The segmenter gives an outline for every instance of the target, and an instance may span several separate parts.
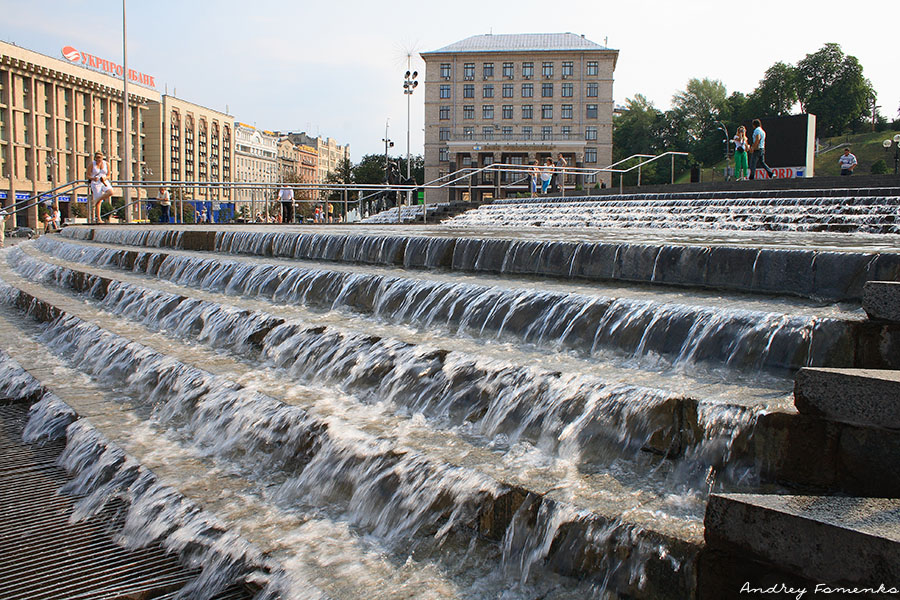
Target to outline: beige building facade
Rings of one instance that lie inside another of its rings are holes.
[[[313,148],[317,154],[316,177],[316,182],[320,184],[324,183],[329,173],[335,171],[343,160],[350,160],[350,144],[342,145],[332,138],[314,137],[310,136],[304,132],[300,133],[288,133],[287,136],[293,143]]]
[[[217,187],[213,183],[233,181],[234,151],[233,116],[217,111],[168,95],[162,95],[159,102],[150,103],[145,124],[144,156],[148,168],[141,174],[145,181],[172,182],[167,186],[183,196],[183,200],[208,201],[215,203],[232,202],[232,191]],[[213,185],[178,186],[178,182],[212,182]],[[155,190],[151,190],[151,198],[156,196]]]
[[[252,184],[256,183],[275,184],[279,182],[278,169],[278,138],[274,133],[258,129],[250,125],[238,122],[234,123],[235,140],[235,182]],[[269,203],[273,202],[277,191],[274,187],[250,187],[236,189],[235,198],[238,210],[243,207],[250,211],[251,218],[258,212],[264,211]]]
[[[429,182],[461,169],[482,167],[497,163],[523,165],[523,171],[497,174],[482,173],[448,188],[427,191],[428,203],[456,200],[480,200],[528,191],[525,165],[563,153],[569,165],[590,168],[607,167],[612,161],[613,79],[618,52],[571,33],[558,34],[499,34],[477,35],[421,55],[426,64],[425,91],[425,181]],[[609,185],[609,175],[568,176],[567,185],[594,186],[602,179]]]
[[[123,85],[122,78],[87,68],[81,64],[100,65],[111,74],[117,72],[115,63],[66,47],[63,54],[68,60],[54,58],[0,41],[0,201],[7,209],[18,202],[23,209],[15,211],[15,218],[7,224],[36,227],[38,222],[38,207],[24,208],[28,198],[47,192],[64,183],[84,180],[88,164],[95,151],[102,151],[110,164],[112,180],[123,179],[124,129]],[[130,157],[132,175],[136,178],[146,167],[143,149],[147,144],[146,122],[150,105],[161,100],[158,91],[137,85],[129,85],[130,125]],[[87,215],[87,187],[65,191],[59,198],[63,217],[74,216],[76,212]],[[135,216],[140,219],[142,207],[137,207]],[[116,186],[116,195],[122,195],[122,187]]]
[[[279,177],[281,181],[291,181],[312,186],[318,182],[318,154],[314,147],[294,144],[288,137],[283,137],[278,140],[277,155]],[[313,200],[317,197],[314,189],[296,189],[295,194],[295,199]]]

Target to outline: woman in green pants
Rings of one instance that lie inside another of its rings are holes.
[[[736,180],[740,181],[748,179],[747,175],[749,175],[747,150],[748,144],[748,140],[745,127],[741,124],[738,128],[733,140],[735,147],[734,160],[735,158],[735,165],[734,172]]]

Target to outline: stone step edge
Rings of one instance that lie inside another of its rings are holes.
[[[744,494],[711,494],[707,506],[705,521],[705,537],[708,550],[754,559],[773,565],[776,569],[797,574],[808,580],[825,584],[877,588],[881,585],[894,589],[896,595],[900,582],[900,499]]]
[[[863,287],[863,295],[862,306],[870,319],[900,323],[900,281],[867,281]]]
[[[861,301],[864,282],[858,278],[900,278],[900,256],[889,253],[872,254],[831,252],[822,250],[756,249],[733,246],[702,246],[687,244],[677,247],[689,249],[690,259],[673,252],[670,246],[662,243],[646,245],[630,243],[574,242],[555,242],[544,244],[540,260],[533,268],[502,271],[516,239],[432,238],[391,234],[343,234],[286,232],[276,231],[258,233],[269,237],[256,255],[271,256],[275,254],[273,240],[276,235],[297,237],[314,235],[322,238],[323,244],[336,243],[353,235],[371,237],[373,246],[382,240],[402,238],[403,242],[393,255],[379,262],[361,255],[345,260],[343,248],[332,253],[340,258],[309,258],[313,260],[381,264],[413,268],[439,267],[456,271],[496,273],[594,281],[620,281],[763,294],[775,294],[829,301]],[[220,253],[220,241],[232,232],[208,230],[184,230],[166,229],[154,247],[139,244],[137,240],[115,242],[119,244],[150,248],[167,248]],[[64,229],[60,236],[73,240],[101,242],[103,229],[79,227]],[[837,261],[831,255],[852,255],[848,260],[866,272],[847,281],[845,261]],[[686,261],[702,265],[703,277],[693,277],[676,268]],[[489,244],[496,247],[490,260],[479,261],[473,246]],[[626,270],[617,267],[617,259],[633,253],[636,259]],[[780,275],[785,272],[808,273],[812,275],[786,279]],[[410,245],[429,244],[425,252],[411,252]],[[768,270],[773,272],[773,277],[760,279],[759,274]],[[574,268],[576,256],[582,256],[581,267]],[[652,257],[644,256],[649,248],[656,249]],[[524,245],[544,243],[528,239]]]
[[[0,348],[0,362],[21,370],[34,385],[28,385],[26,395],[7,394],[4,400],[33,406],[45,400],[53,400],[44,409],[46,413],[45,419],[53,426],[32,443],[41,444],[56,440],[69,439],[68,427],[77,421],[83,429],[93,433],[92,437],[105,443],[89,454],[97,457],[110,450],[126,458],[127,469],[131,469],[131,464],[137,465],[138,472],[150,473],[154,480],[158,481],[153,471],[134,459],[117,444],[102,434],[93,424],[61,399],[34,374],[35,369],[21,365],[4,350]],[[242,580],[240,585],[245,585],[257,592],[263,590],[271,580],[272,576],[283,569],[272,557],[264,557],[253,546],[246,544],[258,556],[258,560],[248,560],[241,568],[234,564],[230,573]],[[204,551],[210,560],[227,564],[228,560],[217,547],[213,529],[207,528],[205,536],[208,540],[205,548],[201,548],[199,540],[187,546],[180,545],[179,560],[187,568],[194,568]],[[185,516],[195,516],[203,510],[177,490],[169,488],[171,492],[167,497],[176,498],[185,504],[200,509],[184,511]],[[108,481],[92,478],[89,492],[95,492]],[[108,466],[104,471],[104,477],[110,477],[114,474]],[[229,531],[217,525],[215,531],[224,535]]]
[[[659,589],[674,589],[677,593],[671,598],[683,598],[695,589],[695,561],[702,545],[699,541],[685,540],[624,520],[621,515],[607,515],[576,510],[577,518],[560,524],[550,545],[546,561],[551,568],[566,575],[584,577],[598,574],[609,567],[607,553],[614,552],[619,545],[641,543],[651,548],[665,545],[669,550],[665,556],[648,556],[649,567],[666,580]],[[484,498],[469,526],[474,533],[493,542],[502,542],[509,526],[533,526],[542,513],[571,508],[564,503],[551,498],[548,493],[535,492],[514,484],[497,481],[502,491],[498,495]],[[12,288],[12,304],[39,322],[49,322],[67,315],[64,311],[22,290]],[[641,589],[632,587],[636,582],[627,580],[619,582],[638,598],[655,596],[641,596]]]
[[[900,370],[817,368],[806,367],[799,370],[795,377],[794,402],[797,410],[803,414],[864,426],[900,430]]]

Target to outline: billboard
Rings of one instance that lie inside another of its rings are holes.
[[[803,114],[784,117],[759,118],[766,135],[765,155],[766,163],[775,171],[777,178],[810,177],[814,176],[815,140],[815,132],[816,116],[811,114]],[[752,122],[745,122],[744,125],[751,142],[753,129]],[[767,178],[765,171],[758,168],[756,178]]]

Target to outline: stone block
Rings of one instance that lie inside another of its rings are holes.
[[[897,586],[900,581],[900,499],[780,495],[736,494],[714,494],[709,497],[705,518],[705,537],[709,548],[765,562],[804,578],[825,584],[859,587]]]
[[[890,281],[869,281],[863,287],[863,308],[870,319],[882,320],[900,323],[900,282]]]
[[[900,371],[864,369],[803,368],[795,376],[794,395],[795,405],[800,413],[851,423],[896,429],[900,429]]]

